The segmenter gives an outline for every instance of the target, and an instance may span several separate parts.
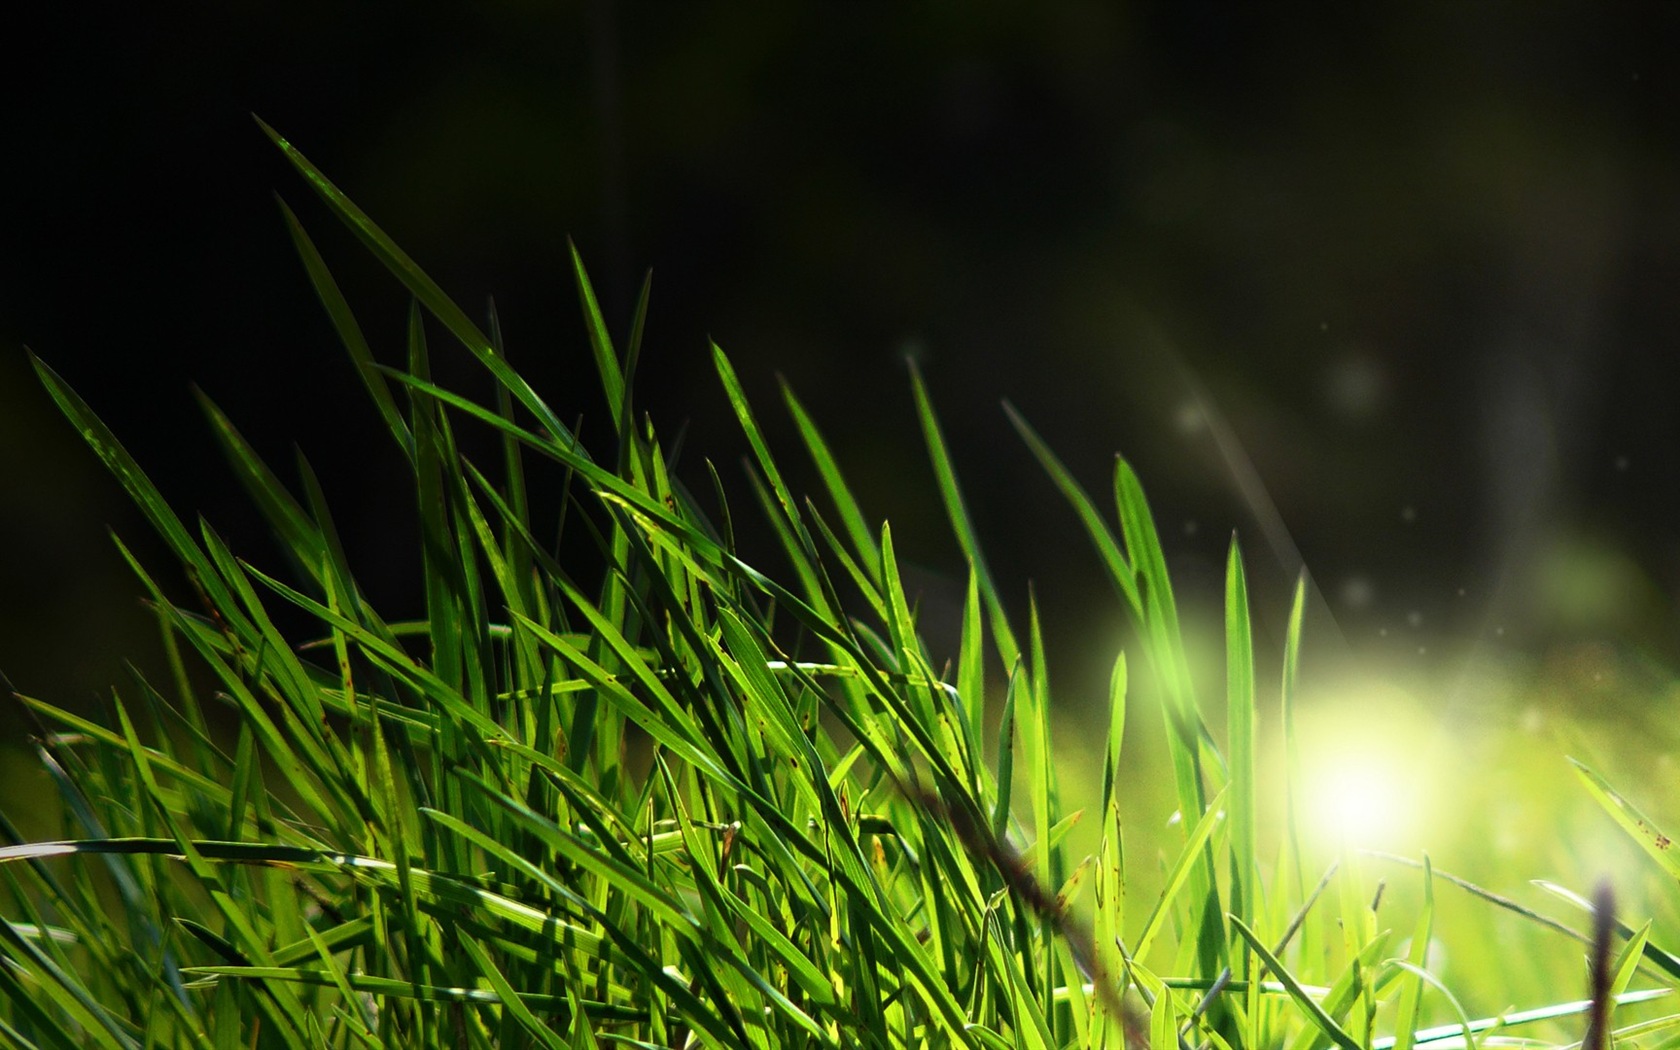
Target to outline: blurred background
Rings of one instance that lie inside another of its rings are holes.
[[[826,430],[872,516],[890,518],[934,639],[949,638],[964,580],[914,421],[905,359],[924,369],[997,576],[1023,619],[1029,580],[1042,604],[1064,715],[1078,727],[1124,636],[1119,606],[1075,520],[1009,426],[999,402],[1014,403],[1106,506],[1115,453],[1131,459],[1149,491],[1217,700],[1220,583],[1233,528],[1247,552],[1261,652],[1280,649],[1289,588],[1304,561],[1314,586],[1305,672],[1320,723],[1403,744],[1412,781],[1510,759],[1561,774],[1559,732],[1639,784],[1670,784],[1680,512],[1680,5],[1611,3],[1345,5],[1304,15],[1266,4],[1014,4],[328,3],[295,1],[64,14],[17,40],[6,65],[0,243],[0,666],[20,690],[74,706],[125,680],[124,658],[157,666],[155,632],[105,531],[112,527],[158,567],[160,547],[30,374],[26,345],[82,392],[184,513],[200,512],[260,564],[270,551],[190,395],[196,383],[280,466],[298,445],[320,472],[359,573],[393,618],[420,608],[408,483],[300,269],[272,195],[300,210],[385,360],[399,360],[405,296],[323,210],[249,118],[260,114],[331,176],[465,306],[497,301],[512,360],[558,408],[604,434],[565,245],[573,237],[621,334],[646,266],[654,277],[639,396],[667,436],[684,427],[688,477],[702,486],[701,455],[718,463],[747,519],[740,439],[709,364],[708,338],[728,351],[786,461],[804,469],[775,388],[784,375]],[[1528,834],[1514,806],[1533,778],[1491,782],[1481,811],[1506,835]],[[1408,849],[1444,834],[1438,821],[1414,819],[1392,841]]]

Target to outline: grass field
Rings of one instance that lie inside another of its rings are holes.
[[[413,296],[404,364],[381,363],[300,220],[284,212],[306,270],[412,475],[423,548],[424,608],[376,610],[360,588],[307,462],[288,485],[208,400],[209,423],[287,554],[280,564],[247,563],[207,523],[181,520],[87,404],[38,360],[41,381],[178,558],[178,568],[131,563],[155,611],[172,675],[118,685],[104,718],[83,718],[46,698],[20,697],[39,728],[39,766],[54,812],[4,815],[0,1034],[27,1047],[947,1046],[1407,1050],[1416,1045],[1576,1045],[1596,1001],[1616,1042],[1654,1047],[1680,1044],[1674,891],[1680,865],[1659,825],[1680,826],[1651,771],[1670,741],[1564,716],[1567,697],[1518,706],[1522,719],[1440,717],[1381,676],[1320,681],[1301,659],[1307,581],[1297,588],[1282,652],[1256,653],[1242,551],[1232,543],[1219,623],[1182,622],[1142,481],[1118,459],[1108,493],[1087,492],[1019,414],[1012,426],[1045,469],[1044,497],[1066,500],[1129,621],[1098,717],[1057,697],[1035,598],[999,593],[967,510],[925,381],[910,379],[937,491],[966,564],[966,598],[955,652],[926,645],[890,526],[858,503],[816,422],[784,391],[802,448],[772,452],[726,354],[713,347],[718,379],[752,451],[751,485],[736,487],[697,452],[676,455],[634,407],[646,292],[625,345],[614,345],[580,262],[575,272],[596,373],[614,416],[590,449],[508,363],[494,315],[481,327],[285,140],[273,136],[316,194]],[[433,382],[432,355],[467,353],[495,384],[483,402]],[[780,556],[748,565],[733,536],[747,515],[769,523]],[[456,441],[468,428],[496,438],[494,462],[469,461]],[[819,485],[796,492],[777,458],[796,455]],[[566,493],[558,518],[533,511],[537,488]],[[1614,886],[1616,918],[1591,901],[1601,877]],[[26,841],[18,825],[57,825],[56,841]]]

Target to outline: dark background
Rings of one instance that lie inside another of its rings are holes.
[[[1112,658],[1118,609],[1073,518],[1008,426],[999,399],[1017,404],[1106,505],[1113,453],[1124,453],[1144,477],[1190,606],[1216,604],[1225,543],[1236,527],[1249,554],[1265,648],[1276,641],[1287,585],[1303,557],[1353,653],[1440,670],[1487,646],[1536,661],[1565,638],[1668,664],[1674,660],[1680,295],[1680,6],[1592,2],[1353,5],[1291,15],[1282,5],[1138,4],[334,4],[287,1],[73,14],[12,38],[0,127],[0,666],[23,691],[73,705],[122,679],[124,656],[154,666],[156,645],[106,525],[162,568],[160,548],[35,382],[22,347],[40,354],[92,403],[184,513],[202,512],[259,564],[276,562],[189,394],[196,382],[284,469],[296,441],[322,475],[359,571],[392,619],[420,611],[408,483],[302,273],[272,197],[278,191],[312,229],[384,360],[399,361],[405,297],[325,212],[249,118],[255,112],[292,140],[470,310],[494,293],[515,365],[589,436],[604,434],[565,245],[574,237],[621,334],[644,266],[655,272],[640,395],[667,435],[686,425],[686,474],[699,486],[704,454],[736,485],[737,518],[750,517],[739,438],[710,367],[708,337],[729,351],[785,460],[809,478],[775,395],[784,374],[829,433],[873,517],[889,517],[936,631],[963,582],[913,419],[905,357],[924,368],[995,569],[1017,610],[1034,580],[1059,663],[1077,694]]]

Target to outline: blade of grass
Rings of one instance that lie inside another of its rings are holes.
[[[1396,1025],[1397,1037],[1394,1050],[1411,1050],[1421,1002],[1424,974],[1432,928],[1434,908],[1433,873],[1427,853],[1423,859],[1423,899],[1406,961],[1412,978],[1403,985]]]
[[[1263,969],[1271,971],[1322,1034],[1344,1050],[1362,1050],[1360,1044],[1329,1016],[1316,1000],[1306,992],[1300,983],[1241,920],[1234,915],[1229,917],[1233,927],[1260,959]]]
[[[877,588],[881,587],[881,557],[875,538],[825,439],[785,379],[781,384],[784,401],[830,497],[839,513],[841,522],[852,543],[856,555]]]
[[[1202,860],[1202,853],[1216,826],[1224,817],[1223,803],[1227,793],[1227,789],[1220,792],[1201,815],[1187,836],[1183,847],[1171,870],[1167,873],[1160,895],[1141,933],[1134,943],[1131,955],[1139,960],[1146,959],[1155,939],[1163,929],[1179,894],[1190,880],[1191,873]]]
[[[1254,743],[1256,724],[1253,645],[1249,616],[1246,580],[1241,556],[1233,533],[1227,560],[1225,612],[1226,634],[1227,704],[1230,792],[1231,912],[1252,928],[1260,911],[1256,821],[1257,798]],[[1248,953],[1238,952],[1233,972],[1236,979],[1249,979]]]
[[[288,231],[301,258],[310,281],[342,343],[349,354],[382,419],[407,458],[413,462],[415,454],[412,435],[403,419],[383,375],[374,366],[374,357],[360,326],[323,258],[296,215],[283,199],[277,197]]]
[[[593,289],[575,244],[568,238],[567,244],[581,304],[584,311],[587,332],[604,396],[612,414],[613,426],[623,441],[626,436],[624,431],[634,422],[621,410],[627,401],[624,376]]]
[[[1516,1011],[1470,1021],[1468,1025],[1457,1023],[1424,1029],[1415,1033],[1414,1045],[1421,1046],[1462,1035],[1467,1026],[1472,1033],[1478,1033],[1585,1014],[1591,1008],[1592,1000],[1588,999],[1560,1003],[1522,1011]],[[1615,1001],[1618,1006],[1647,1002],[1672,994],[1672,988],[1659,988],[1625,993]],[[1370,1050],[1393,1050],[1396,1040],[1390,1036],[1373,1040]]]
[[[536,417],[555,439],[575,446],[575,438],[529,384],[497,357],[488,339],[456,304],[378,226],[296,148],[262,120],[252,116],[264,133],[274,142],[336,216],[411,293],[430,312]]]
[[[1680,879],[1680,856],[1676,856],[1672,839],[1597,773],[1581,761],[1571,758],[1569,760],[1588,792],[1624,831],[1672,878]]]
[[[956,477],[950,455],[920,372],[913,360],[909,365],[916,408],[940,493],[961,551],[977,578],[981,594],[990,616],[994,641],[1001,661],[1008,668],[1015,664],[1020,648],[1009,625],[1000,596],[982,552]]]
[[[1003,407],[1010,420],[1043,468],[1076,511],[1109,571],[1110,577],[1136,618],[1141,622],[1144,618],[1144,609],[1135,583],[1136,573],[1107,524],[1084,489],[1013,405],[1006,401]]]
[[[1643,947],[1644,960],[1652,964],[1652,972],[1659,970],[1671,978],[1680,978],[1680,958],[1669,952],[1647,939]],[[1589,915],[1593,913],[1593,903],[1579,894],[1553,882],[1537,879],[1531,881],[1533,885],[1565,901]],[[1615,922],[1618,933],[1625,939],[1631,939],[1635,934],[1633,928],[1616,917]],[[1584,935],[1557,924],[1561,931],[1582,941],[1587,939]]]

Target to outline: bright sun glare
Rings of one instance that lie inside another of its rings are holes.
[[[1414,700],[1400,690],[1375,683],[1349,683],[1336,693],[1334,703],[1314,706],[1302,721],[1303,789],[1301,815],[1325,844],[1343,842],[1352,846],[1407,851],[1411,838],[1426,821],[1433,821],[1432,804],[1440,801],[1428,787],[1437,781],[1442,759],[1437,732]]]
[[[1325,833],[1358,845],[1374,845],[1391,841],[1404,833],[1410,815],[1405,784],[1386,763],[1371,756],[1340,756],[1313,778],[1311,802],[1315,819]]]

